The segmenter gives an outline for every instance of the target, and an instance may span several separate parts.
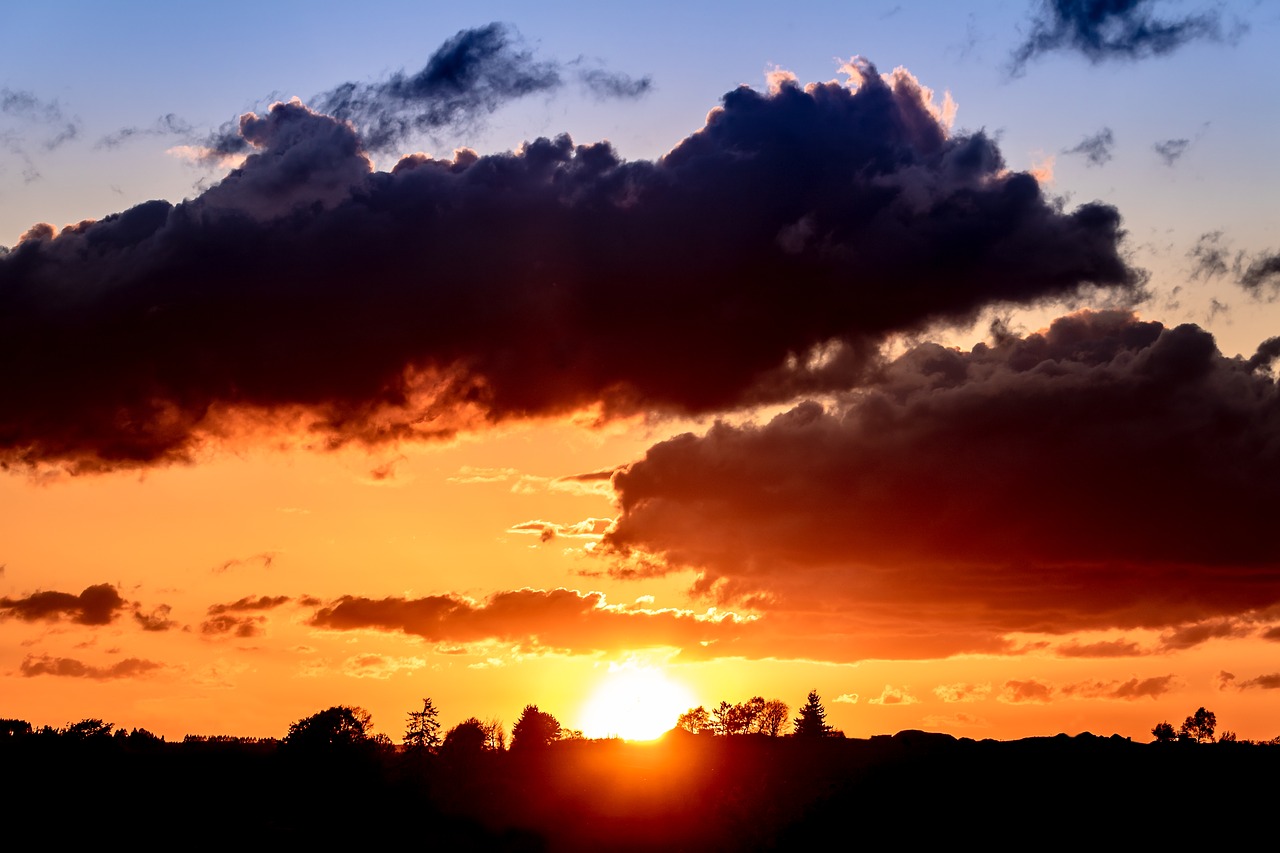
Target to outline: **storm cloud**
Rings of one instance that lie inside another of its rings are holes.
[[[54,464],[85,472],[188,460],[202,443],[283,426],[326,445],[445,436],[505,419],[560,415],[594,405],[603,417],[639,411],[706,412],[849,384],[887,335],[970,318],[991,304],[1029,304],[1078,296],[1100,285],[1136,294],[1142,278],[1122,260],[1120,216],[1110,205],[1088,204],[1069,212],[1045,195],[1032,175],[1007,170],[995,142],[982,133],[951,135],[926,91],[903,69],[886,76],[859,60],[851,85],[781,83],[768,95],[743,87],[727,94],[702,127],[659,160],[623,162],[607,143],[576,145],[566,136],[532,141],[516,152],[483,156],[462,149],[450,160],[407,156],[390,172],[375,172],[353,126],[292,101],[242,118],[239,133],[254,153],[203,195],[175,206],[159,200],[62,230],[36,226],[0,263],[0,462],[7,466]],[[806,372],[806,361],[819,346],[841,354],[833,371]]]
[[[1132,60],[1167,54],[1190,42],[1203,39],[1217,40],[1222,37],[1221,17],[1216,9],[1176,18],[1162,18],[1155,15],[1156,0],[1042,0],[1039,14],[1032,18],[1030,32],[1024,42],[1012,53],[1010,68],[1015,75],[1023,72],[1028,63],[1047,53],[1064,50],[1079,53],[1095,64],[1110,60]]]
[[[649,572],[695,571],[695,590],[722,602],[763,601],[770,616],[793,609],[828,612],[832,619],[863,625],[867,643],[895,627],[952,636],[958,648],[984,632],[994,637],[1015,631],[1063,633],[1086,628],[1171,627],[1261,610],[1280,601],[1280,540],[1256,534],[1270,527],[1280,492],[1280,395],[1270,369],[1275,347],[1269,340],[1252,359],[1221,356],[1210,334],[1190,324],[1169,329],[1122,312],[1084,312],[1057,320],[1046,331],[1021,338],[1005,333],[967,353],[926,343],[888,365],[870,386],[830,408],[806,401],[762,426],[718,423],[703,435],[684,434],[661,443],[613,478],[620,512],[601,549],[621,561],[615,573],[626,577],[630,559],[644,559]]]

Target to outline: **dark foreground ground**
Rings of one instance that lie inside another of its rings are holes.
[[[1208,841],[1220,846],[1257,837],[1272,845],[1280,790],[1280,746],[1178,743],[1153,745],[1087,735],[980,742],[918,732],[862,740],[692,736],[674,731],[660,742],[568,741],[530,752],[413,755],[369,747],[295,751],[274,744],[69,742],[34,738],[0,740],[1,806],[10,839],[20,835],[63,847],[69,842],[192,849],[280,847],[542,851],[635,850],[811,850],[875,845],[1042,849]]]

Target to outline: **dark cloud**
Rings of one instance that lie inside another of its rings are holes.
[[[128,658],[106,667],[91,666],[73,658],[52,657],[47,655],[34,656],[28,655],[19,667],[22,677],[32,677],[43,675],[103,680],[134,678],[162,668],[164,664],[137,658]]]
[[[1070,155],[1077,154],[1084,156],[1088,166],[1103,166],[1113,158],[1112,149],[1115,143],[1114,136],[1110,128],[1105,128],[1092,135],[1086,137],[1073,148],[1063,150],[1064,154]]]
[[[1186,152],[1189,148],[1191,143],[1189,139],[1180,138],[1178,139],[1170,139],[1154,143],[1152,148],[1161,158],[1167,166],[1172,167]]]
[[[20,599],[0,598],[0,618],[11,617],[26,621],[68,619],[76,623],[86,625],[108,625],[128,604],[111,584],[99,584],[88,587],[78,595],[54,591],[41,591]]]
[[[719,601],[764,600],[766,612],[823,608],[869,635],[911,622],[949,635],[1137,627],[1171,627],[1248,613],[1280,602],[1280,540],[1264,535],[1280,498],[1280,394],[1268,369],[1275,353],[1251,359],[1223,357],[1210,334],[1190,324],[1171,329],[1119,312],[1086,312],[1059,319],[1046,331],[1021,338],[1006,334],[967,353],[924,344],[885,367],[865,388],[829,410],[808,401],[762,426],[717,424],[702,436],[686,434],[661,443],[613,478],[620,512],[600,551],[646,558],[650,573],[691,569],[698,573],[695,589]],[[1193,640],[1180,628],[1166,642]]]
[[[535,140],[514,153],[483,156],[461,150],[453,160],[407,157],[390,173],[374,172],[352,127],[291,102],[242,119],[239,130],[255,153],[202,196],[174,207],[158,200],[60,233],[36,228],[0,264],[0,459],[9,466],[60,463],[77,472],[187,460],[199,443],[284,425],[331,444],[436,437],[506,418],[555,415],[602,403],[603,416],[646,410],[705,412],[849,383],[886,335],[943,321],[968,321],[986,306],[1070,298],[1098,285],[1136,292],[1141,280],[1119,255],[1120,219],[1114,208],[1093,203],[1065,213],[1028,174],[1008,171],[994,142],[983,134],[949,136],[920,85],[903,69],[883,78],[864,62],[856,91],[834,83],[732,91],[703,127],[658,161],[622,162],[606,143],[576,147],[567,137]]]
[[[1028,63],[1046,53],[1067,50],[1079,53],[1095,64],[1110,60],[1132,60],[1167,54],[1190,42],[1203,39],[1218,40],[1222,38],[1222,24],[1219,10],[1212,9],[1178,18],[1160,18],[1155,15],[1156,0],[1042,0],[1039,13],[1032,18],[1029,36],[1011,55],[1010,69],[1013,74],[1021,74]]]

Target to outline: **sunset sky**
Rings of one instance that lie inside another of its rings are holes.
[[[817,688],[833,725],[857,738],[915,728],[985,739],[1087,731],[1149,739],[1152,725],[1207,707],[1243,739],[1280,736],[1280,340],[1279,10],[1262,2],[1133,2],[1096,21],[1069,3],[815,2],[792,14],[771,3],[292,3],[18,5],[8,9],[0,89],[0,347],[0,715],[55,726],[90,716],[180,739],[186,733],[281,737],[293,720],[335,704],[362,705],[395,741],[427,695],[447,727],[469,716],[513,722],[528,702],[592,736],[633,731],[624,719],[763,695],[798,707]]]

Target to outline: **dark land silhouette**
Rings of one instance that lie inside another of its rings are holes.
[[[1198,743],[1194,739],[1150,744],[1086,733],[1009,741],[973,740],[917,731],[867,738],[695,734],[676,728],[654,743],[537,737],[506,751],[479,737],[462,737],[481,723],[467,720],[439,750],[394,746],[384,735],[371,736],[358,708],[334,708],[298,721],[282,740],[206,737],[168,743],[142,730],[113,732],[110,724],[90,719],[58,731],[9,720],[0,729],[3,799],[11,823],[39,827],[41,838],[90,842],[112,836],[200,846],[359,845],[359,849],[389,849],[392,844],[434,849],[531,851],[766,850],[930,841],[1055,848],[1124,840],[1177,842],[1201,833],[1219,840],[1246,836],[1249,826],[1270,814],[1280,773],[1280,745],[1239,742]]]

